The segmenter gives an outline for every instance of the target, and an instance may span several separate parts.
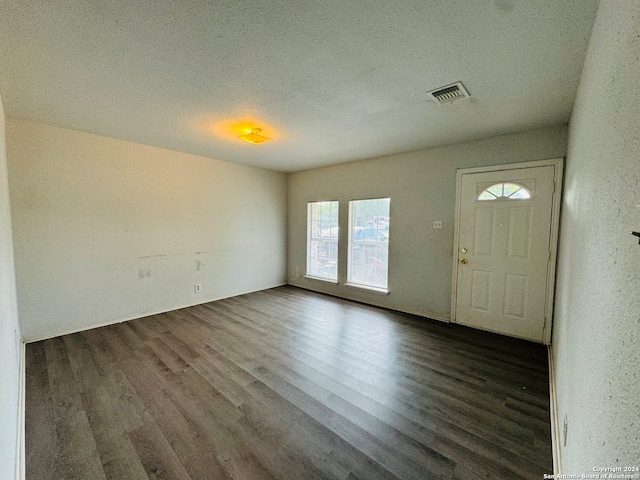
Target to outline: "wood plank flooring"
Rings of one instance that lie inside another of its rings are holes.
[[[538,479],[552,472],[546,349],[542,346],[326,296],[286,286],[69,335],[27,345],[26,471],[28,479],[341,479],[348,480],[403,479]]]

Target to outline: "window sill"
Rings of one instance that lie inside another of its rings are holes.
[[[322,282],[331,284],[336,285],[338,285],[338,281],[336,280],[329,279],[318,277],[311,276],[309,275],[305,275],[304,278]]]
[[[386,289],[375,287],[351,283],[345,283],[345,286],[356,289],[362,290],[380,295],[385,295],[385,296],[389,294],[389,291]]]

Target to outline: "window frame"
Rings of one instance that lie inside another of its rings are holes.
[[[348,230],[347,247],[347,279],[345,286],[378,294],[385,295],[389,295],[389,277],[388,273],[389,261],[389,250],[390,236],[386,235],[386,263],[385,267],[386,273],[386,287],[380,287],[370,283],[360,283],[352,279],[353,269],[353,255],[354,245],[366,242],[366,229],[370,228],[382,235],[385,235],[384,233],[374,226],[368,227],[366,226],[358,228],[364,228],[363,240],[354,241],[354,213],[356,202],[361,202],[383,200],[388,200],[389,204],[389,210],[386,215],[376,215],[376,217],[386,217],[387,229],[390,232],[391,206],[391,196],[385,196],[383,197],[366,198],[349,200]],[[382,243],[378,240],[375,240],[376,248],[378,243]]]
[[[317,237],[313,236],[313,207],[319,204],[328,203],[335,204],[336,220],[335,228],[338,228],[339,220],[340,202],[337,200],[322,200],[318,201],[307,201],[307,248],[306,261],[305,278],[320,281],[337,285],[338,281],[339,240],[339,229],[337,230],[338,234],[336,237],[331,236],[331,232],[328,238],[323,239],[321,235]],[[313,274],[318,272],[314,269],[314,273],[310,273],[313,260],[321,258],[318,255],[312,256],[313,242],[322,242],[328,245],[331,253],[332,248],[335,252],[335,260],[330,257],[324,257],[328,260],[327,264],[331,269],[331,261],[334,260],[335,278]],[[331,223],[332,216],[330,212],[329,219],[329,229],[334,228]],[[330,211],[333,212],[333,205]]]

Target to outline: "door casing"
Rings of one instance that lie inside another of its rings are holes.
[[[551,345],[551,340],[557,258],[560,213],[562,194],[562,185],[564,161],[564,157],[552,159],[472,168],[458,169],[456,179],[456,192],[454,238],[452,286],[451,311],[451,322],[456,324],[456,313],[459,260],[459,225],[461,209],[461,185],[463,175],[478,173],[497,172],[546,166],[555,166],[554,184],[555,188],[553,194],[550,239],[550,269],[548,267],[545,300],[545,323],[543,331],[543,345]]]

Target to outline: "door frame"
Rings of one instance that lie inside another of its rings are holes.
[[[456,317],[459,247],[459,226],[461,207],[461,192],[462,176],[470,174],[507,171],[512,170],[550,166],[554,166],[554,191],[552,197],[552,208],[549,257],[547,272],[547,286],[545,294],[545,321],[543,329],[543,345],[551,345],[551,339],[555,288],[560,212],[562,196],[562,188],[564,157],[550,159],[480,167],[457,169],[456,176],[456,188],[454,234],[453,263],[451,309],[451,323],[457,323]]]

